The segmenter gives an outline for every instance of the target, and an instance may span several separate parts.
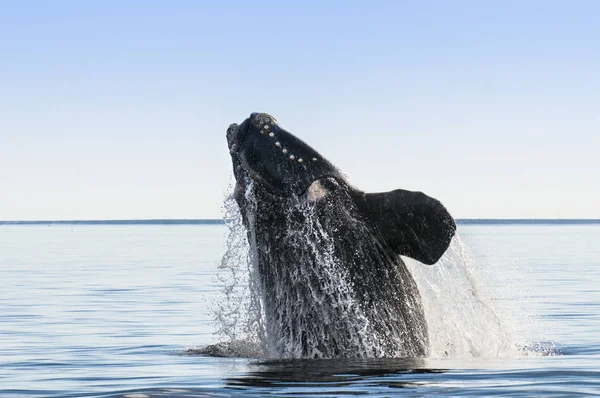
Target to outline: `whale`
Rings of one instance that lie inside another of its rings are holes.
[[[353,186],[339,169],[300,138],[281,127],[274,117],[266,113],[253,113],[240,123],[232,123],[227,130],[226,137],[235,179],[234,197],[240,212],[250,250],[251,275],[260,313],[258,337],[265,356],[275,358],[425,358],[429,352],[428,328],[419,289],[402,258],[407,257],[429,266],[434,265],[446,251],[456,231],[456,222],[441,202],[420,192],[397,189],[389,192],[367,193]]]

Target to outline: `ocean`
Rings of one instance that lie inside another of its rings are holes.
[[[432,346],[432,357],[416,359],[348,360],[296,360],[221,358],[188,355],[190,349],[220,341],[214,315],[223,309],[223,282],[219,279],[221,258],[227,251],[227,226],[218,223],[204,224],[195,222],[95,223],[40,223],[0,225],[0,395],[14,397],[121,397],[290,396],[336,396],[369,394],[373,396],[474,395],[557,396],[600,395],[600,223],[518,220],[500,223],[467,220],[458,224],[458,236],[440,263],[430,266],[408,261],[417,282],[426,308]]]

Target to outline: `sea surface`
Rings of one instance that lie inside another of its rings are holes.
[[[486,395],[547,396],[600,395],[600,224],[556,223],[537,224],[533,222],[496,224],[467,222],[459,224],[459,243],[453,249],[460,260],[429,266],[413,263],[409,266],[419,275],[434,345],[440,345],[431,358],[384,360],[295,360],[220,358],[188,355],[188,349],[217,342],[215,316],[224,289],[216,274],[226,248],[227,227],[223,225],[175,224],[107,225],[72,224],[0,225],[0,395],[19,397],[195,397],[242,395],[249,396],[438,395]],[[484,300],[497,322],[488,315],[480,317],[478,307],[457,309],[462,305],[457,296]],[[493,349],[499,324],[511,336],[509,349]],[[459,342],[467,342],[466,349],[457,349]],[[434,274],[437,267],[444,267],[444,273]]]

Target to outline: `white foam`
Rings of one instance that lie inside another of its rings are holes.
[[[522,342],[516,334],[512,324],[520,315],[497,306],[494,300],[490,297],[485,272],[477,265],[465,244],[457,233],[446,253],[435,265],[427,266],[408,258],[404,259],[419,287],[425,310],[429,333],[432,357],[499,357],[520,355]]]

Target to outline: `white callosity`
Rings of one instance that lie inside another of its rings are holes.
[[[324,187],[323,186],[319,180],[317,180],[310,185],[307,191],[307,200],[309,203],[318,201],[318,200],[322,199],[328,195],[329,191]]]
[[[259,128],[261,134],[266,134],[268,132],[269,137],[276,138],[275,133],[271,131],[270,133],[268,131],[271,126],[276,126],[277,122],[271,115],[264,113],[259,113],[252,118],[252,123]],[[282,145],[279,141],[275,141],[275,146],[281,149]],[[291,161],[296,160],[296,156],[290,153],[289,158]],[[284,147],[281,152],[284,154],[288,154],[288,149]],[[302,163],[305,161],[301,158],[297,158],[297,163]],[[312,161],[317,161],[317,158],[312,157]]]
[[[274,126],[278,125],[278,124],[275,118],[270,115],[266,113],[259,113],[255,115],[254,116],[251,121],[254,125],[260,129],[264,129],[267,125],[266,129],[270,128],[268,126]]]

